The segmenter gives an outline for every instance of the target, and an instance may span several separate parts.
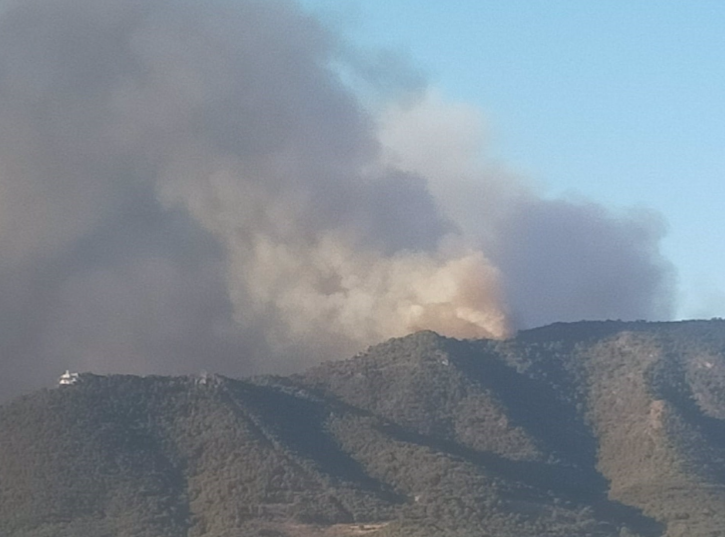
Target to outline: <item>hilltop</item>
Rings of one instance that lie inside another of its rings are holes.
[[[426,332],[390,340],[348,360],[325,363],[297,376],[235,379],[212,375],[199,377],[80,376],[76,384],[36,392],[0,406],[0,535],[11,537],[67,537],[96,536],[201,537],[342,535],[491,537],[566,536],[717,537],[725,533],[725,324],[722,320],[667,323],[589,322],[558,324],[522,332],[512,339],[461,341]]]

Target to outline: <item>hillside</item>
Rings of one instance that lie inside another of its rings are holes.
[[[457,341],[427,331],[391,340],[349,360],[325,363],[301,375],[236,380],[218,376],[150,377],[81,375],[79,383],[29,394],[0,407],[0,535],[11,537],[147,536],[151,537],[326,536],[566,536],[725,537],[725,321],[714,320],[671,323],[586,322],[554,325],[520,333],[508,341]]]

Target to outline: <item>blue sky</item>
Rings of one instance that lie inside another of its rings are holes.
[[[633,206],[649,208],[664,217],[668,231],[661,248],[677,268],[679,292],[677,317],[725,316],[725,257],[720,246],[725,229],[725,150],[725,3],[718,1],[612,1],[604,2],[516,0],[499,1],[305,0],[301,4],[336,27],[350,42],[368,49],[387,48],[405,56],[446,99],[469,103],[479,108],[486,122],[489,155],[541,185],[549,196],[583,196],[617,211]]]

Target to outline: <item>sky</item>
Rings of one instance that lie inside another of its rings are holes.
[[[549,196],[583,196],[616,211],[638,206],[659,213],[666,223],[666,234],[661,243],[663,253],[675,264],[677,283],[675,318],[725,316],[725,251],[721,246],[725,228],[725,150],[725,4],[716,0],[680,1],[615,0],[604,2],[516,0],[507,1],[461,0],[457,2],[401,0],[303,0],[303,5],[365,50],[387,49],[401,56],[447,99],[475,106],[483,117],[486,141],[481,153],[536,183]]]

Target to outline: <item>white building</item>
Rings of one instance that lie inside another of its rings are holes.
[[[79,379],[79,374],[75,372],[71,373],[68,369],[59,377],[58,385],[72,385],[77,383]]]

